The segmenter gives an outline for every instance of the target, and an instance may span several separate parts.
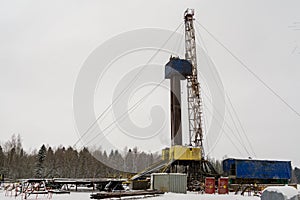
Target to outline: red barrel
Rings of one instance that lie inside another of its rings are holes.
[[[213,177],[206,177],[205,180],[205,193],[210,194],[214,194],[215,192],[215,178]]]
[[[227,177],[221,177],[223,178],[219,178],[218,181],[218,194],[228,194],[228,184],[229,182]]]

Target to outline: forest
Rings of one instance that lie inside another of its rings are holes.
[[[136,147],[130,148],[126,147],[122,152],[113,149],[108,152],[101,150],[101,147],[91,149],[84,147],[79,150],[72,147],[71,146],[65,147],[61,145],[57,147],[52,147],[46,144],[41,145],[38,149],[33,150],[29,152],[24,151],[22,144],[22,140],[20,135],[12,135],[10,140],[0,144],[0,177],[12,180],[30,178],[92,178],[115,177],[127,177],[133,174],[141,171],[157,162],[161,159],[160,153],[153,153],[141,151]],[[300,183],[300,169],[295,167],[292,172],[292,178],[291,182],[296,183]],[[222,173],[222,168],[221,161],[211,158],[209,160],[220,174]]]
[[[0,145],[0,172],[1,176],[13,180],[23,178],[89,178],[112,177],[119,177],[123,175],[129,175],[133,172],[138,172],[150,166],[161,158],[159,154],[146,153],[135,148],[125,148],[126,155],[122,155],[118,150],[111,150],[108,154],[105,150],[97,149],[92,150],[85,147],[79,150],[76,149],[70,146],[66,147],[62,146],[56,147],[52,147],[44,143],[39,149],[29,152],[23,151],[21,135],[12,135],[11,139]],[[121,173],[123,172],[130,172],[128,173]]]

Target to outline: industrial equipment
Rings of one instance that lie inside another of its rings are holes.
[[[231,183],[241,184],[239,183],[247,184],[287,184],[291,178],[291,174],[292,170],[291,163],[290,161],[264,160],[244,159],[236,159],[231,158],[223,160],[223,169],[224,175],[229,177]]]
[[[203,144],[203,133],[202,104],[200,92],[200,85],[197,76],[197,62],[196,49],[195,32],[193,23],[194,17],[194,9],[187,9],[184,14],[185,26],[185,59],[176,58],[171,56],[170,61],[165,66],[165,78],[170,80],[170,84],[171,96],[170,100],[171,118],[171,147],[167,148],[162,151],[162,159],[168,161],[168,167],[166,171],[172,173],[186,173],[187,175],[188,186],[192,187],[193,182],[198,181],[203,182],[205,177],[209,176],[218,177],[218,174],[211,164],[205,159]],[[183,146],[182,141],[181,114],[181,94],[180,81],[185,79],[187,82],[187,99],[188,107],[189,137],[189,146]]]
[[[187,175],[187,185],[189,189],[193,189],[195,184],[199,186],[200,182],[204,182],[205,177],[214,177],[218,179],[219,175],[209,161],[205,160],[203,144],[203,123],[202,102],[200,92],[200,85],[197,76],[197,60],[196,51],[195,32],[193,23],[194,11],[193,9],[187,9],[184,14],[185,26],[185,59],[171,56],[169,61],[165,66],[165,78],[170,80],[170,93],[171,127],[171,147],[162,150],[162,161],[132,177],[132,180],[142,179],[143,177],[148,176],[152,173],[156,172],[179,173],[183,173]],[[180,82],[185,80],[187,81],[188,120],[189,124],[188,133],[189,143],[186,147],[182,144],[181,109],[181,86]]]

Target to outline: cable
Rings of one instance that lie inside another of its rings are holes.
[[[103,137],[99,139],[101,140],[104,136],[105,138],[110,132],[111,134],[111,131],[106,134],[104,134],[104,130],[105,131],[113,125],[118,121],[121,120],[127,115],[131,112],[135,110],[147,97],[151,94],[162,84],[165,79],[163,79],[159,84],[155,86],[152,90],[145,95],[138,101],[125,112],[119,117],[111,123],[108,126],[104,128],[102,132],[103,132]],[[90,140],[86,143],[88,145],[89,144],[96,139],[99,135],[98,133],[97,135]]]
[[[243,143],[240,139],[240,138],[236,136],[233,130],[229,125],[225,119],[224,118],[224,122],[227,127],[229,130],[237,140],[243,148],[248,155],[250,155],[249,151],[247,149]],[[211,104],[218,115],[221,116],[221,115],[214,105],[213,106],[212,102],[209,103]],[[220,124],[221,124],[214,115],[212,115],[213,119],[214,117],[216,121]],[[203,92],[204,95],[209,99],[207,95]],[[222,130],[224,131],[223,127],[222,125]],[[226,132],[227,136],[229,135]],[[208,107],[207,110],[209,110]]]
[[[130,82],[126,88],[119,94],[117,96],[113,101],[96,119],[87,129],[82,135],[75,143],[73,146],[75,148],[76,146],[81,140],[91,129],[98,121],[99,119],[105,115],[110,108],[111,110],[112,105],[116,103],[121,96],[122,95],[132,86],[137,79],[138,77],[145,68],[153,59],[161,50],[168,42],[182,25],[184,24],[182,23],[180,23],[177,27],[158,50],[156,51],[148,61],[138,72],[135,76]]]
[[[208,50],[204,42],[203,37],[202,39],[200,32],[199,34],[198,28],[197,30],[195,26],[196,38],[198,35],[199,39],[198,41],[200,41],[205,52],[208,54]]]
[[[212,115],[212,113],[208,108],[209,107],[206,107],[208,112],[213,116],[212,117],[216,119],[216,120],[220,126],[223,132],[224,133],[228,136],[227,137],[232,144],[236,149],[241,156],[242,156],[242,154],[238,147],[237,147],[231,138],[224,129],[220,122],[218,121],[214,115]],[[221,137],[219,137],[219,138],[216,143],[215,143],[211,149],[207,154],[207,156],[213,151],[216,146],[216,145],[219,141]]]
[[[229,108],[227,104],[225,104],[226,106],[231,120],[238,135],[240,139],[241,143],[241,145],[245,148],[248,155],[249,156],[251,155],[249,151],[248,150],[245,145],[242,137],[239,130],[238,129],[238,128],[235,121]]]
[[[179,41],[179,43],[177,47],[176,49],[175,47],[175,52],[179,52],[177,53],[178,55],[177,56],[181,55],[180,54],[180,48],[184,37],[183,34]]]
[[[238,129],[238,128],[227,104],[225,104],[229,113],[231,119],[234,125],[236,131],[239,137],[239,141],[240,143],[244,148],[247,154],[250,155],[249,151],[248,150],[245,146],[241,135],[239,130]],[[202,42],[202,44],[203,48],[208,55],[208,51],[205,44],[203,39],[202,39],[201,35],[198,30],[197,28],[196,30],[196,37],[199,36],[200,40],[198,40]],[[221,88],[216,80],[215,75],[215,73],[218,73],[212,70],[212,67],[209,67],[209,69],[211,72],[213,76],[213,79],[218,88],[220,92],[222,91]],[[210,66],[211,62],[213,63],[213,62],[212,58],[210,63],[208,60],[209,56],[207,58],[205,55],[205,60],[208,65]],[[225,120],[227,127],[229,127],[229,125],[228,124]],[[230,128],[233,134],[234,134],[234,131]],[[216,110],[218,110],[215,107],[213,108]],[[221,115],[218,111],[219,116],[221,116]],[[211,101],[211,105],[213,105],[212,103]],[[249,142],[249,146],[251,145]],[[224,92],[227,94],[225,91]]]
[[[206,129],[202,132],[207,133],[208,133],[207,125],[208,119],[207,121],[207,116],[203,114],[203,119],[204,129]],[[209,145],[208,136],[207,138],[208,134],[206,134],[206,139],[205,137],[207,149],[209,149]],[[203,106],[205,106],[205,102],[203,98],[203,102],[202,100],[203,104]],[[204,112],[204,111],[205,110],[201,111]]]
[[[226,93],[227,99],[228,99],[230,104],[232,108],[234,113],[237,117],[236,117],[238,121],[239,125],[240,126],[243,133],[244,133],[245,137],[248,142],[250,148],[254,156],[256,157],[256,154],[250,141],[245,131],[244,127],[243,127],[241,122],[236,111],[236,110],[233,105],[228,93]]]
[[[195,26],[195,33],[196,41],[200,41],[201,45],[200,43],[200,49],[202,46],[203,51],[206,52],[208,55],[208,51],[205,44],[203,39],[202,38],[200,33],[199,33],[197,28]],[[211,152],[210,149],[209,144],[209,140],[208,142],[209,138],[207,133],[206,135],[206,140],[207,148],[210,150],[207,152]],[[207,58],[205,55],[205,60],[208,65],[209,65],[209,61],[208,63]],[[209,120],[206,119],[206,115],[204,115],[204,121],[208,122],[207,121]],[[213,77],[216,84],[217,84],[217,80],[216,82],[215,77]],[[201,77],[201,73],[199,73],[200,76],[198,77]],[[203,100],[203,104],[204,106],[204,102]],[[204,125],[206,126],[205,122]],[[199,51],[200,50],[196,51],[199,52]],[[211,70],[210,67],[209,70]],[[220,137],[216,138],[219,139],[219,138]],[[204,77],[203,78],[204,80]],[[207,131],[207,128],[206,129]]]
[[[240,59],[234,54],[222,43],[210,32],[200,23],[197,20],[196,22],[219,44],[220,45],[234,58],[251,74],[260,82],[274,95],[283,103],[293,112],[300,118],[300,113],[295,109],[286,101],[278,94],[264,81],[256,74]]]

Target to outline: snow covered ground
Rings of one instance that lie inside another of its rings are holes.
[[[163,195],[158,197],[151,198],[151,199],[156,200],[186,200],[184,199],[193,200],[260,200],[260,197],[247,196],[235,195],[227,195],[209,194],[199,194],[193,193],[183,194],[167,193]]]
[[[193,200],[200,200],[198,199],[205,200],[260,200],[260,198],[258,197],[249,196],[233,195],[223,195],[211,194],[213,195],[205,194],[201,194],[193,193],[183,194],[167,193],[165,194],[160,196],[154,197],[149,197],[145,199],[154,200],[186,200],[184,199]],[[90,198],[90,194],[92,193],[86,192],[71,192],[71,194],[53,194],[52,198],[50,199],[55,200],[89,200]],[[1,190],[0,195],[0,200],[22,200],[21,196],[16,197],[12,196],[5,196],[5,192]],[[38,197],[36,197],[36,195],[31,196],[27,199],[38,200],[45,200],[49,199],[49,195],[38,195]],[[132,198],[129,199],[139,199],[136,197]]]

